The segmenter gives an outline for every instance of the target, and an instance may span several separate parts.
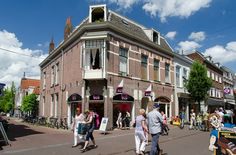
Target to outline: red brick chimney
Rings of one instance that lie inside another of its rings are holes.
[[[64,31],[64,40],[66,40],[72,31],[72,28],[71,19],[69,16],[66,21],[66,23]]]

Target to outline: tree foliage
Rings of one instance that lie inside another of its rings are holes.
[[[199,111],[200,109],[200,102],[204,100],[207,96],[207,93],[210,89],[212,85],[212,81],[211,79],[207,77],[207,68],[199,62],[197,61],[195,61],[192,66],[190,72],[189,78],[186,82],[185,86],[190,94],[190,95],[193,100],[198,102],[199,106]]]
[[[0,97],[0,111],[2,111],[6,113],[10,112],[10,110],[12,110],[14,106],[14,93],[10,90],[12,89],[7,88],[3,90],[3,96]]]
[[[37,95],[35,94],[29,94],[31,95],[24,96],[23,99],[22,103],[21,108],[22,111],[28,113],[35,115],[36,115],[36,114],[38,110],[38,106]]]

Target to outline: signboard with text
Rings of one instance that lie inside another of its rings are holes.
[[[225,155],[229,154],[227,152],[228,149],[228,151],[232,151],[233,147],[228,147],[229,145],[227,144],[233,144],[235,147],[236,143],[236,133],[232,131],[221,130],[223,131],[219,131],[218,134],[218,141],[217,139],[218,150],[217,148],[214,152],[214,155]]]

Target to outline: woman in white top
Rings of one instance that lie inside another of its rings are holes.
[[[117,124],[117,128],[122,128],[122,115],[121,111],[119,111],[118,116],[116,123]]]
[[[72,130],[74,134],[74,145],[72,145],[72,148],[77,146],[78,145],[77,140],[78,142],[77,138],[79,135],[80,139],[82,139],[84,135],[82,135],[78,134],[78,127],[79,123],[83,122],[85,119],[85,117],[83,113],[82,114],[80,108],[75,109],[77,110],[76,114],[74,120],[73,118]]]
[[[145,148],[147,140],[146,134],[148,134],[148,130],[146,122],[146,118],[144,117],[145,115],[145,111],[144,109],[140,109],[139,111],[139,115],[136,117],[135,122],[136,126],[135,127],[135,138],[136,150],[136,154],[139,155],[139,154],[144,155],[145,153]]]
[[[196,115],[193,108],[192,110],[191,108],[190,121],[190,125],[189,129],[191,129],[195,128],[196,130]]]

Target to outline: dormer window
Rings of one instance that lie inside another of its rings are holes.
[[[156,44],[160,44],[160,40],[159,35],[157,32],[153,31],[153,42]]]
[[[102,22],[106,21],[107,15],[106,5],[97,5],[93,6],[90,6],[90,17],[89,19],[90,23],[95,22]]]

